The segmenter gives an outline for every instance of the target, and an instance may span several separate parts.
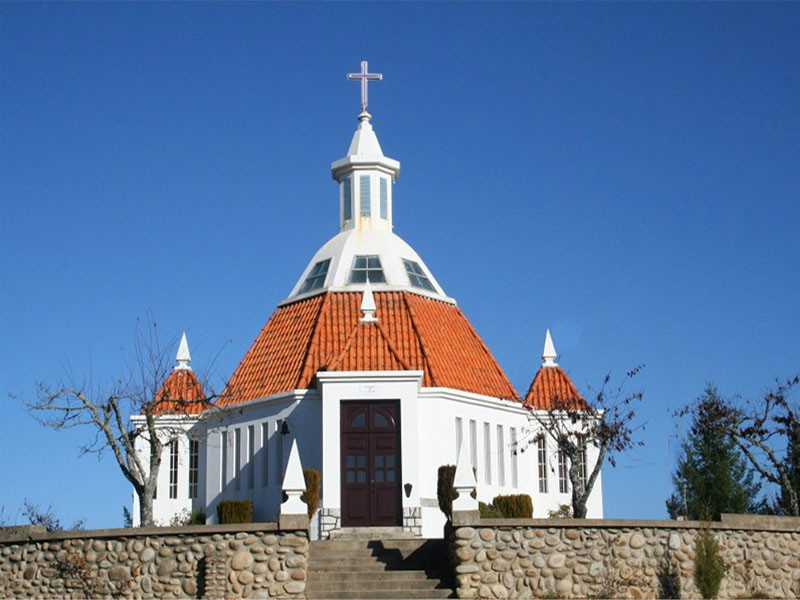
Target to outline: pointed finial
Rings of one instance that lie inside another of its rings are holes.
[[[369,279],[367,279],[362,298],[361,309],[363,315],[360,319],[361,322],[375,322],[379,319],[373,315],[376,311],[376,306]]]
[[[544,344],[543,353],[542,351],[543,366],[548,367],[553,367],[557,366],[556,360],[557,354],[549,328],[546,330],[546,336]]]
[[[282,484],[282,489],[287,498],[280,506],[280,515],[306,514],[307,510],[307,506],[301,499],[302,493],[306,491],[305,479],[297,445],[297,439],[293,441]]]
[[[190,364],[191,360],[186,334],[183,332],[176,357],[177,362],[178,364],[173,368],[176,370],[191,370]]]
[[[471,511],[478,510],[478,501],[471,496],[477,485],[474,472],[469,461],[469,456],[463,439],[458,454],[456,471],[455,472],[453,486],[458,495],[452,504],[452,511]]]

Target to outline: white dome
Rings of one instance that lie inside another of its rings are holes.
[[[409,291],[453,303],[454,299],[448,298],[437,281],[414,249],[396,234],[383,229],[357,228],[343,231],[336,235],[320,248],[304,270],[289,296],[281,304],[327,291],[363,291],[365,283],[352,275],[358,257],[378,257],[384,281],[375,281],[370,275],[370,283],[374,291]],[[316,265],[322,264],[329,260],[322,284],[301,292]],[[416,264],[420,268],[417,273],[409,272],[408,262]],[[430,290],[424,287],[423,277],[430,283]]]

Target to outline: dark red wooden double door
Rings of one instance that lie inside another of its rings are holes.
[[[346,401],[341,403],[341,470],[342,526],[394,526],[402,524],[401,498],[400,443],[400,407],[398,401]]]

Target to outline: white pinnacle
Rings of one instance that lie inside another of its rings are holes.
[[[185,332],[183,332],[176,357],[178,365],[173,368],[176,370],[192,370],[189,364],[191,360],[187,339]]]
[[[360,319],[361,322],[375,322],[379,320],[373,315],[376,311],[376,306],[369,279],[367,279],[362,297],[361,310],[363,315]]]
[[[557,354],[552,338],[549,328],[547,329],[542,356],[543,361],[543,366],[548,367],[553,367],[557,366],[556,360]]]

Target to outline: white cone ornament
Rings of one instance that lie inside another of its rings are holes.
[[[460,495],[453,501],[452,508],[453,512],[460,511],[478,511],[478,503],[477,498],[473,498],[471,494],[476,490],[476,482],[474,473],[468,459],[463,440],[460,448],[454,480],[454,489]]]
[[[297,446],[296,440],[293,440],[288,462],[282,485],[282,489],[288,499],[280,505],[280,515],[307,515],[307,506],[299,497],[306,491],[305,480]]]

